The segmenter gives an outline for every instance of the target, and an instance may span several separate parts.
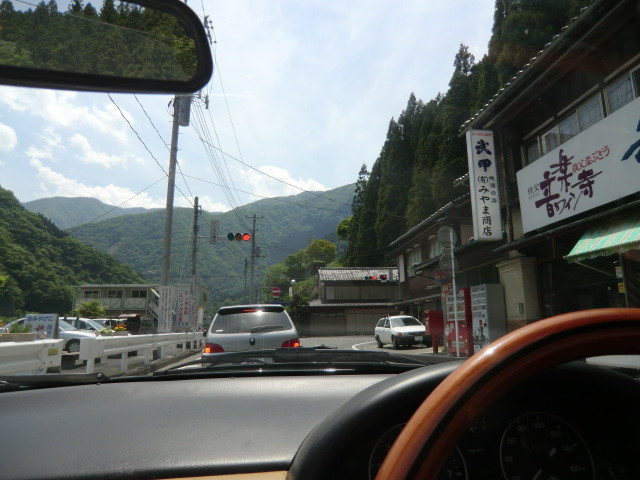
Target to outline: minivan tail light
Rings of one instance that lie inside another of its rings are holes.
[[[300,347],[300,342],[299,338],[294,338],[284,342],[281,346],[281,348],[296,348]]]
[[[205,354],[216,353],[220,353],[224,352],[224,350],[221,345],[210,343],[206,343],[204,347],[203,352]]]

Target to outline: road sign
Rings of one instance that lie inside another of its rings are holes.
[[[457,241],[457,236],[453,228],[448,226],[444,226],[438,230],[438,240],[441,246],[445,248],[453,248]]]
[[[210,229],[210,243],[213,244],[217,244],[217,240],[219,228],[219,220],[215,220],[211,222]]]
[[[272,287],[271,289],[271,293],[273,297],[279,297],[281,294],[281,289],[278,287]]]
[[[458,266],[458,260],[449,253],[445,253],[440,256],[439,265],[440,269],[446,277],[451,277],[456,270],[457,272]]]

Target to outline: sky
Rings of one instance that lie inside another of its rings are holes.
[[[189,127],[180,127],[175,206],[190,206],[194,195],[206,211],[224,211],[266,197],[294,195],[304,190],[322,191],[355,182],[361,164],[373,165],[385,140],[390,118],[399,116],[412,92],[425,102],[446,91],[453,71],[454,56],[463,42],[479,61],[486,52],[492,26],[494,0],[303,0],[191,0],[187,3],[201,18],[211,19],[215,70],[212,79],[193,102]],[[86,93],[0,86],[0,186],[13,191],[21,203],[50,196],[92,197],[111,205],[154,208],[165,206],[171,128],[170,94],[147,95]]]

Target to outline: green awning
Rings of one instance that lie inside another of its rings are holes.
[[[623,252],[627,250],[640,248],[640,213],[636,213],[607,225],[595,227],[586,231],[571,251],[565,258],[570,262],[578,261],[603,255],[608,255],[619,252]]]

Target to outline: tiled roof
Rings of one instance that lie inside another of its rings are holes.
[[[379,279],[381,275],[389,275],[389,271],[391,270],[391,277],[389,280],[394,281],[398,281],[398,271],[397,267],[355,267],[351,268],[320,268],[318,271],[320,282],[331,281],[351,281],[364,280],[364,277],[369,276],[377,276]]]
[[[465,194],[448,203],[436,211],[428,217],[408,231],[403,234],[395,240],[390,243],[390,246],[394,246],[401,241],[409,237],[429,224],[440,218],[445,211],[453,207],[457,203],[465,199],[470,198],[470,193],[465,193]]]

